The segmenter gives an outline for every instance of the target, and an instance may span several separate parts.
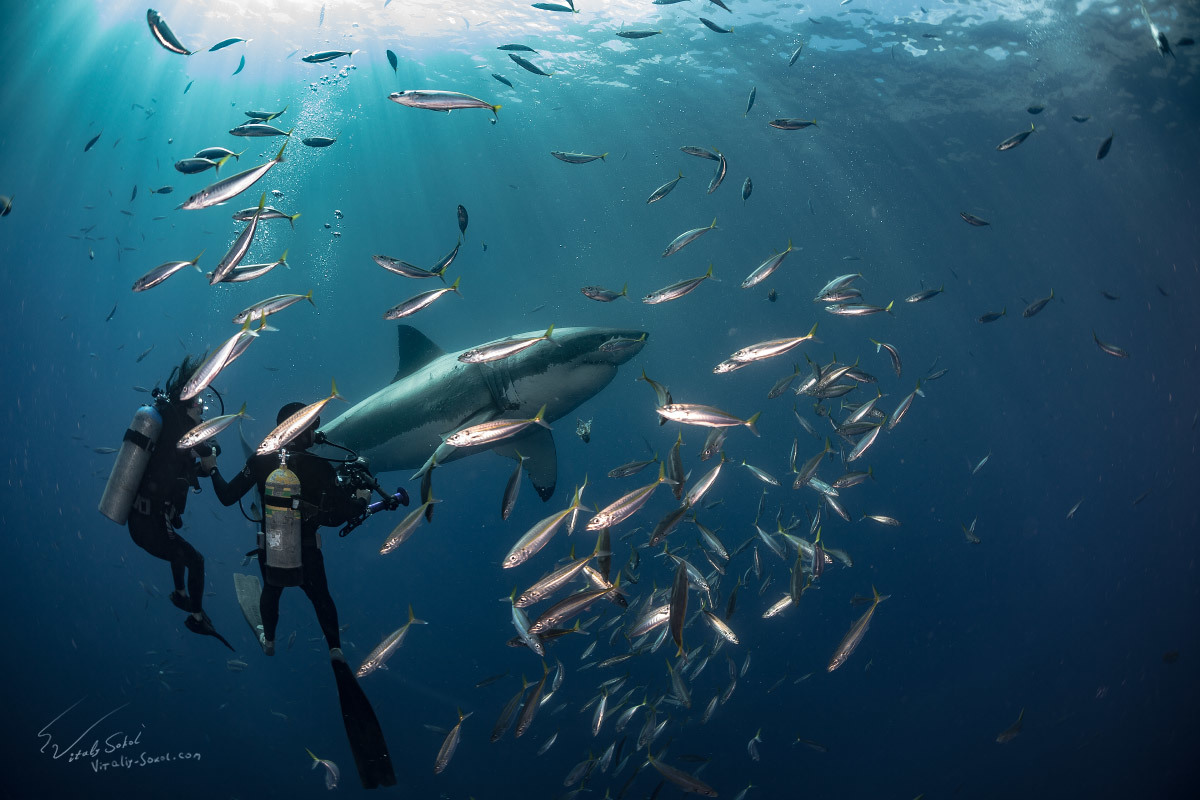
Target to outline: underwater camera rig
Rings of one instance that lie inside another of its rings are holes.
[[[370,472],[368,460],[348,448],[330,441],[319,431],[315,438],[315,444],[325,444],[345,451],[349,457],[339,462],[335,470],[338,485],[352,491],[367,490],[378,494],[381,499],[366,506],[360,514],[348,521],[339,532],[340,537],[347,536],[366,521],[369,517],[381,511],[393,511],[410,503],[408,493],[402,487],[398,487],[395,493],[387,493],[380,485],[374,475]]]

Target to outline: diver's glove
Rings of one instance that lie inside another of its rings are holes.
[[[197,453],[200,454],[200,474],[205,477],[210,477],[217,467],[216,459],[220,452],[219,444],[214,442],[211,446],[206,444],[199,445],[196,449]]]

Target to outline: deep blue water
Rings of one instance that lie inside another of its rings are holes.
[[[285,3],[268,11],[183,1],[157,7],[195,56],[171,55],[150,37],[142,5],[34,2],[3,12],[7,79],[0,86],[0,193],[15,199],[0,228],[7,395],[3,500],[7,797],[308,797],[325,793],[304,747],[342,766],[341,792],[360,792],[312,607],[298,590],[284,592],[278,655],[265,659],[242,622],[231,584],[257,528],[206,490],[189,500],[184,535],[207,556],[208,612],[250,667],[234,673],[220,644],[189,634],[169,601],[170,571],[95,511],[121,432],[145,394],[184,356],[218,346],[235,311],[273,293],[314,291],[316,305],[290,308],[217,383],[230,412],[247,401],[256,442],[284,402],[325,397],[331,376],[351,403],[369,396],[396,371],[395,325],[381,311],[423,288],[372,264],[376,252],[428,265],[455,245],[458,203],[472,219],[453,275],[463,290],[407,320],[449,351],[556,323],[646,329],[650,342],[601,394],[555,425],[560,488],[544,505],[526,483],[513,516],[501,523],[497,506],[512,462],[484,453],[437,470],[435,520],[388,557],[376,552],[397,518],[374,518],[347,539],[326,536],[326,567],[353,665],[413,609],[424,620],[384,670],[363,679],[389,742],[405,797],[560,797],[568,770],[617,739],[611,720],[593,739],[586,704],[602,680],[628,672],[631,702],[668,693],[672,644],[602,672],[579,657],[597,639],[594,660],[628,650],[599,629],[616,611],[598,603],[590,635],[566,637],[548,650],[566,666],[563,686],[522,739],[487,740],[502,705],[542,665],[530,651],[503,646],[513,632],[506,597],[594,539],[562,533],[527,565],[502,571],[499,561],[527,527],[561,507],[587,474],[587,502],[603,505],[653,477],[603,478],[616,465],[670,449],[680,426],[659,426],[642,368],[680,400],[761,416],[761,438],[733,429],[725,467],[700,517],[731,549],[752,535],[761,486],[739,463],[744,459],[785,480],[767,493],[762,526],[815,512],[819,495],[790,489],[788,452],[798,436],[801,461],[823,445],[797,426],[793,406],[824,436],[831,430],[806,397],[764,397],[795,361],[855,363],[878,378],[887,413],[932,369],[949,369],[866,454],[876,479],[841,493],[852,519],[886,513],[898,529],[824,515],[822,541],[850,552],[779,618],[760,616],[787,588],[790,566],[759,547],[770,586],[750,575],[730,622],[743,644],[723,647],[692,682],[692,709],[661,704],[671,721],[651,749],[699,776],[725,797],[840,797],[1189,797],[1200,743],[1196,558],[1198,260],[1196,49],[1176,46],[1178,60],[1156,54],[1136,4],[967,5],[736,3],[582,3],[574,16],[498,2],[459,7],[400,3]],[[205,146],[249,147],[232,171],[269,160],[280,140],[229,137],[244,110],[284,108],[281,127],[339,139],[326,150],[289,143],[284,163],[226,207],[174,210],[213,175],[181,176],[171,164]],[[196,256],[209,271],[242,227],[228,216],[267,190],[299,220],[263,226],[248,260],[269,262],[287,249],[289,264],[252,283],[214,288],[190,269],[141,294],[128,287],[156,263]],[[828,279],[857,271],[868,303],[896,302],[893,315],[835,318],[810,299]],[[484,110],[436,114],[387,102],[391,90],[454,89],[504,105],[494,126]],[[806,331],[819,320],[818,342],[727,376],[710,370],[736,348]],[[54,748],[113,737],[139,739],[111,757],[171,754],[171,761],[99,772],[92,756],[53,758]],[[663,487],[634,519],[613,530],[615,571],[675,501]],[[860,647],[837,672],[824,668],[875,584],[886,595]],[[636,299],[713,263],[717,279],[677,302],[648,307]],[[1195,6],[1154,4],[1150,14],[1173,42],[1197,32]],[[673,566],[644,550],[630,601],[671,583]],[[432,762],[458,708],[470,713],[455,759],[436,777]],[[729,701],[701,726],[703,706],[729,683],[726,655],[752,662]],[[682,144],[720,148],[730,165],[724,185],[705,194],[713,164],[678,152]],[[741,291],[741,278],[790,240],[796,249],[764,285]],[[527,74],[494,47],[527,41],[552,78]],[[592,776],[588,796],[616,795],[645,757],[637,753],[620,773]],[[717,219],[718,228],[665,261],[658,254],[677,234]],[[578,288],[627,284],[633,301],[593,304]],[[705,430],[683,428],[685,465],[698,478]],[[668,539],[708,574],[691,525]],[[299,56],[326,47],[361,51],[330,65],[303,64]],[[752,555],[737,555],[717,587],[719,609]],[[222,471],[231,476],[242,460],[235,431],[223,434]],[[786,133],[766,126],[773,117],[816,118],[819,127]],[[608,152],[604,162],[564,165],[548,151]],[[650,796],[660,777],[644,766],[624,796]],[[905,365],[898,379],[870,337],[896,345]],[[688,649],[714,642],[702,619],[685,629]],[[994,146],[1034,121],[1038,131],[1007,153]],[[657,205],[644,198],[679,171],[687,177]],[[614,36],[621,24],[665,34],[632,43]],[[1009,744],[994,742],[1024,708],[1024,729]],[[1117,360],[1096,348],[1091,332],[1131,353]],[[1020,311],[1053,288],[1055,299],[1029,320]],[[902,298],[944,284],[945,293],[915,306]],[[707,32],[696,16],[735,26],[730,36]],[[590,444],[573,435],[575,417],[594,422]],[[213,53],[203,50],[229,35],[254,39]],[[843,472],[833,454],[818,473],[829,482]],[[407,471],[381,476],[416,493]],[[961,210],[990,220],[988,228],[966,226]],[[760,762],[746,744],[761,729]],[[629,754],[644,716],[627,728]],[[961,532],[975,518],[978,546]]]

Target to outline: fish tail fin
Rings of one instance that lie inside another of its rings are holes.
[[[450,290],[460,294],[462,293],[458,291],[458,287],[462,276],[459,276],[450,287]]]
[[[608,155],[608,152],[606,152],[602,154],[601,153],[600,158],[602,160],[606,160],[606,156]]]
[[[320,760],[312,751],[305,747],[306,753],[314,760],[313,768],[316,768]]]
[[[216,162],[215,171],[219,176],[219,171],[221,167],[225,164],[232,154],[225,156]]]
[[[711,261],[704,277],[709,278],[713,278],[713,264]]]
[[[543,404],[537,413],[532,419],[531,421],[540,425],[548,429],[551,428],[549,424],[545,422],[544,418],[546,410],[546,404]]]
[[[193,266],[195,266],[197,270],[202,272],[198,266],[198,262],[205,251],[206,250],[202,250],[191,262]]]
[[[811,329],[806,338],[810,339],[814,338],[818,327],[819,323],[815,322]],[[799,371],[798,365],[796,365],[796,371]]]
[[[625,283],[623,287],[622,291],[619,296],[623,296],[628,297],[628,283]]]
[[[496,113],[502,106],[502,104],[497,104],[495,105],[491,105],[490,107],[494,114],[494,115],[498,117],[498,114]]]
[[[762,412],[757,412],[749,418],[745,423],[746,426],[755,437],[760,437],[760,435],[755,424]]]
[[[311,288],[303,298],[306,299],[315,307],[315,302],[313,298],[313,291]]]
[[[545,340],[550,340],[554,329],[554,324],[551,324],[546,331],[542,338],[547,339]]]
[[[894,312],[892,311],[894,304],[894,300],[891,300],[884,310],[891,315]]]
[[[294,231],[294,221],[302,214],[299,212],[295,214],[288,217],[291,226]]]
[[[287,256],[291,249],[285,249],[284,253],[280,257],[277,262],[287,266]]]
[[[346,400],[338,391],[335,380],[331,379],[331,399],[340,399],[346,402]]]
[[[290,140],[291,133],[295,129],[293,128],[288,131],[287,137],[279,150],[274,160],[276,162],[280,162],[284,161],[284,152],[287,145]]]
[[[265,208],[265,194],[267,193],[263,192],[260,198],[260,202],[258,208],[260,212]]]
[[[717,220],[714,216],[714,219],[711,224],[710,223],[709,229],[715,229]]]

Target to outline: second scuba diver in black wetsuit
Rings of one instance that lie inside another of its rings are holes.
[[[156,391],[154,407],[162,417],[162,428],[140,483],[127,522],[132,540],[151,555],[170,562],[174,588],[170,598],[175,607],[190,613],[185,619],[185,626],[194,633],[214,636],[232,650],[232,646],[218,634],[202,607],[205,579],[203,556],[178,533],[190,490],[200,491],[198,478],[215,469],[216,455],[211,447],[203,443],[189,450],[179,450],[175,445],[186,432],[201,422],[204,408],[200,398],[182,402],[180,392],[200,362],[186,357],[169,375],[164,391]]]
[[[286,586],[300,586],[312,603],[333,659],[342,659],[337,610],[328,588],[318,529],[323,526],[340,526],[361,515],[367,504],[370,490],[357,490],[339,485],[336,472],[327,459],[308,453],[307,448],[313,445],[315,432],[320,422],[318,417],[312,425],[300,434],[280,453],[251,456],[239,474],[227,483],[215,467],[212,472],[213,486],[218,499],[226,506],[233,505],[251,489],[257,487],[263,512],[263,520],[259,538],[258,558],[264,583],[260,600],[260,610],[263,626],[259,634],[260,643],[267,655],[273,655],[280,596]],[[275,567],[267,554],[268,516],[281,506],[267,494],[266,485],[271,474],[281,466],[281,459],[299,481],[300,563],[298,567]],[[303,403],[290,403],[279,411],[277,423],[304,407]]]
[[[214,466],[211,475],[216,496],[226,507],[238,502],[252,487],[258,489],[263,516],[259,537],[258,556],[263,581],[258,610],[263,623],[257,634],[266,656],[274,655],[280,596],[287,586],[300,586],[311,601],[328,646],[347,733],[364,788],[394,785],[395,779],[387,747],[375,714],[342,653],[337,611],[328,588],[318,528],[363,521],[370,490],[342,484],[329,460],[306,451],[314,444],[319,418],[277,453],[250,456],[242,470],[227,483]],[[301,403],[291,403],[279,410],[277,424],[306,407]],[[387,506],[408,505],[408,496],[401,488]]]

